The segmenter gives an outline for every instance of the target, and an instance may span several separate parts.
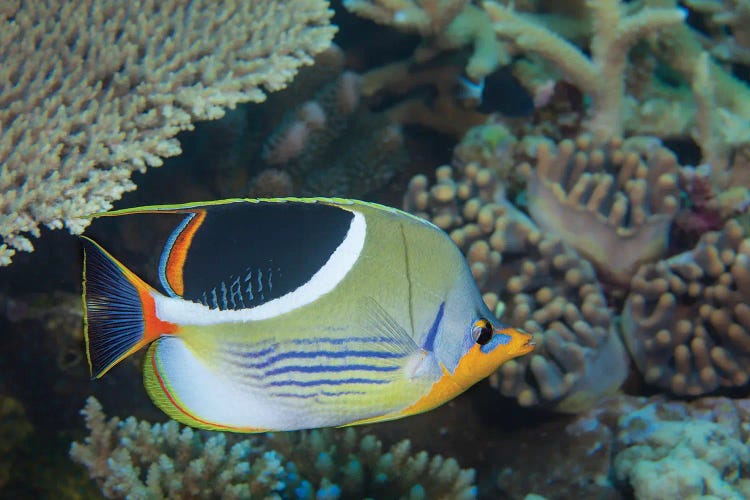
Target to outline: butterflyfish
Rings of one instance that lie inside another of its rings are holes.
[[[283,199],[239,199],[180,205],[140,207],[93,216],[163,217],[167,213],[175,224],[161,251],[158,267],[159,288],[149,285],[88,236],[83,236],[85,329],[87,355],[92,376],[98,379],[126,357],[147,346],[143,369],[145,387],[152,401],[171,418],[192,427],[235,432],[254,432],[342,426],[390,420],[427,411],[445,403],[496,370],[503,362],[533,350],[530,335],[501,324],[486,307],[460,250],[443,231],[426,221],[391,207],[353,200],[321,198],[287,198]]]

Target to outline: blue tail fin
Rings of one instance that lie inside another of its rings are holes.
[[[82,237],[84,252],[83,296],[85,312],[85,335],[87,355],[92,376],[98,379],[119,362],[157,338],[163,333],[169,333],[175,325],[157,320],[152,292],[157,293],[153,289],[125,267],[94,241],[86,237]]]

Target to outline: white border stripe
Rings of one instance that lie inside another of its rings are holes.
[[[366,235],[366,223],[364,215],[352,210],[353,217],[345,238],[328,260],[306,283],[289,293],[253,308],[238,310],[224,310],[212,309],[202,304],[152,293],[155,301],[157,317],[161,320],[185,325],[206,325],[229,322],[257,321],[274,317],[311,303],[332,290],[340,283],[352,268],[358,259],[364,246]],[[300,258],[305,258],[301,253]]]

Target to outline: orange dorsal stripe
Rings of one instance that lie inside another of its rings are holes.
[[[192,218],[175,239],[169,251],[169,256],[166,263],[165,270],[165,276],[169,285],[174,293],[180,296],[184,295],[184,267],[190,246],[197,231],[205,220],[207,214],[206,210],[196,210]]]

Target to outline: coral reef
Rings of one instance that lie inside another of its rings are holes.
[[[457,175],[446,165],[436,171],[436,183],[431,186],[423,175],[411,179],[404,203],[404,209],[431,221],[448,232],[466,256],[486,302],[505,323],[520,327],[533,334],[536,347],[533,354],[506,363],[489,379],[504,395],[515,397],[522,406],[540,405],[574,413],[590,406],[603,395],[615,391],[626,377],[627,365],[624,349],[612,326],[612,317],[591,266],[560,240],[546,235],[504,198],[503,187],[492,170],[470,163]]]
[[[384,454],[381,442],[373,435],[360,436],[353,428],[272,434],[241,440],[233,435],[196,431],[171,421],[164,424],[153,424],[130,417],[124,421],[115,417],[107,420],[98,401],[91,396],[82,411],[90,434],[83,443],[72,443],[70,457],[88,468],[90,476],[97,481],[107,498],[331,498],[426,498],[475,499],[474,470],[460,468],[455,460],[436,456],[430,457],[425,451],[412,455],[409,440],[401,441]]]
[[[527,199],[531,216],[543,232],[556,235],[593,263],[600,275],[619,284],[627,284],[640,264],[658,259],[666,253],[671,224],[679,208],[679,165],[673,153],[664,147],[655,139],[636,137],[611,140],[598,148],[588,135],[583,135],[574,140],[565,140],[555,146],[543,140],[536,145],[536,164],[534,169],[528,162],[519,167],[527,179]]]
[[[261,158],[266,167],[287,172],[294,184],[293,193],[304,195],[361,197],[386,184],[406,164],[407,154],[404,148],[401,128],[384,113],[371,112],[362,101],[361,76],[345,69],[342,51],[335,45],[318,56],[314,67],[302,72],[289,89],[270,100],[269,105],[280,110],[281,119],[261,146]],[[266,189],[257,183],[280,179],[276,177],[255,178],[253,189]]]
[[[662,397],[617,396],[600,402],[597,406],[571,419],[554,421],[542,424],[522,435],[519,441],[524,453],[497,451],[493,460],[504,465],[496,473],[496,496],[523,498],[533,494],[551,498],[627,498],[650,499],[679,498],[747,498],[750,486],[750,453],[746,445],[750,426],[750,399],[706,398],[692,402],[667,401]]]
[[[622,328],[625,341],[638,368],[644,376],[646,382],[680,395],[697,395],[710,393],[721,387],[743,387],[750,379],[750,273],[750,239],[738,222],[730,221],[722,231],[705,233],[694,249],[660,262],[642,267],[632,280],[631,289],[623,313]]]
[[[625,413],[618,419],[617,446],[619,450],[614,458],[614,475],[616,480],[631,487],[636,498],[647,500],[651,499],[709,497],[722,498],[742,498],[750,495],[750,476],[747,471],[750,466],[750,450],[747,446],[747,426],[750,421],[750,408],[745,401],[735,403],[730,400],[715,400],[707,399],[692,408],[678,403],[649,403],[639,409]]]
[[[590,97],[592,101],[586,128],[598,142],[622,136],[622,131],[625,90],[625,71],[628,53],[632,46],[649,34],[680,23],[686,14],[678,9],[646,7],[635,13],[627,13],[627,5],[615,0],[584,2],[592,20],[593,32],[590,44],[590,58],[574,45],[543,26],[516,14],[511,7],[503,6],[493,1],[484,2],[484,9],[492,20],[497,35],[512,42],[519,50],[539,55],[551,63],[570,81]]]
[[[87,215],[109,209],[112,202],[136,187],[130,179],[131,172],[162,164],[162,158],[181,153],[175,135],[198,120],[217,119],[239,102],[263,101],[266,93],[283,88],[300,66],[312,63],[312,55],[327,47],[336,29],[328,23],[332,14],[324,0],[213,3],[177,0],[134,4],[103,0],[83,0],[74,2],[10,3],[0,13],[0,58],[4,61],[0,89],[0,165],[0,192],[0,265],[7,265],[16,251],[30,251],[34,248],[27,236],[39,236],[39,225],[79,232],[88,224]]]
[[[496,38],[490,21],[479,8],[465,0],[345,0],[343,4],[349,11],[372,20],[380,24],[389,25],[406,32],[416,32],[422,35],[426,40],[414,56],[416,61],[424,62],[435,57],[439,52],[458,49],[471,46],[472,50],[465,67],[466,74],[473,80],[477,82],[510,60],[505,46]]]

